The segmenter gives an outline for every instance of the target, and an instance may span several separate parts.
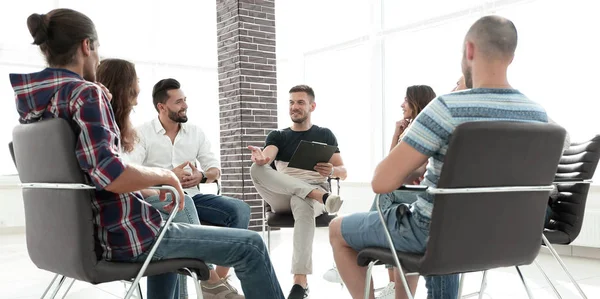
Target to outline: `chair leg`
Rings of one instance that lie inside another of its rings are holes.
[[[394,258],[394,261],[399,272],[402,280],[403,285],[407,295],[408,299],[413,299],[411,291],[409,287],[401,264],[396,251],[391,235],[389,231],[381,209],[379,201],[380,197],[376,195],[375,199],[375,203],[380,221],[383,227],[386,238],[389,242],[390,250]]]
[[[483,276],[479,292],[479,299],[483,299],[484,290],[485,290],[487,283],[487,271],[486,269],[483,273]]]
[[[61,279],[60,279],[56,288],[53,292],[50,298],[50,299],[54,299],[56,296],[61,287],[64,282],[66,278],[65,276],[61,276]]]
[[[73,279],[71,283],[70,283],[68,288],[67,289],[64,293],[62,297],[60,298],[63,299],[64,299],[68,293],[75,282],[77,280]]]
[[[56,280],[56,279],[59,275],[60,274],[56,274],[44,292],[41,297],[43,299],[46,295],[50,289],[53,285]]]
[[[465,277],[465,273],[464,273],[460,274],[459,288],[458,291],[458,298],[463,298],[462,296],[464,283]]]
[[[371,261],[368,266],[366,276],[365,284],[364,299],[369,299],[370,291],[370,284],[372,279],[371,275],[373,266],[378,262],[375,260],[376,261]]]
[[[203,299],[203,295],[199,280],[197,275],[195,272],[188,270],[193,278],[198,299]]]
[[[479,296],[479,298],[483,298],[484,291],[487,285],[487,271],[486,269],[483,273],[481,285],[479,291],[473,292],[462,296],[462,292],[464,284],[465,277],[465,273],[461,274],[461,276],[459,286],[459,298],[464,299],[469,298],[475,296]]]
[[[125,299],[130,299],[136,291],[140,290],[141,291],[139,288],[139,281],[136,282],[135,280],[128,283],[132,283],[131,284],[127,290],[126,294],[124,298]]]
[[[143,295],[141,287],[141,284],[138,284],[138,290],[139,298],[142,299],[143,299]]]
[[[524,286],[528,296],[531,299],[535,298],[534,297],[525,280],[519,267],[517,266],[515,266],[516,269]]]
[[[406,277],[402,268],[399,268],[400,276],[401,279],[408,299],[414,299],[414,298],[411,292],[410,288],[406,279]]]
[[[537,261],[538,260],[534,260],[534,262],[535,264],[543,275],[546,280],[549,284],[557,297],[557,298],[562,299],[562,298],[560,294],[557,290],[552,282],[546,274],[542,267],[541,266]]]
[[[587,299],[587,297],[576,281],[573,277],[568,270],[566,266],[556,251],[544,235],[542,235],[543,241],[546,246],[547,246],[551,253],[560,265],[571,281],[580,294],[582,298]]]

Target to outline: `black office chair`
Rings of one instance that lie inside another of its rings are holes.
[[[376,202],[382,225],[387,234],[390,248],[367,248],[359,251],[357,264],[369,267],[366,283],[365,298],[369,296],[371,267],[376,264],[394,264],[400,271],[403,285],[409,298],[413,299],[404,276],[404,269],[408,275],[421,275],[426,276],[465,273],[502,267],[515,266],[530,298],[531,294],[518,266],[531,264],[538,254],[542,240],[543,224],[549,192],[561,154],[565,132],[559,125],[513,122],[472,122],[459,125],[452,135],[437,188],[428,188],[425,192],[433,194],[435,201],[426,252],[421,254],[397,252],[386,226],[377,197]]]
[[[271,208],[266,201],[264,201],[265,215],[264,222],[267,232],[267,237],[268,249],[270,252],[270,238],[271,228],[293,228],[295,221],[291,212],[278,212],[276,213],[271,210]],[[338,215],[332,215],[326,212],[325,212],[319,216],[315,218],[315,223],[316,227],[328,227],[330,222]],[[331,193],[332,189],[332,185],[331,181],[335,179],[337,186],[337,194],[340,194],[340,178],[328,178],[328,188]]]
[[[139,282],[142,276],[156,275],[171,272],[177,272],[193,276],[199,299],[203,297],[198,280],[207,280],[209,276],[209,269],[203,261],[194,259],[170,259],[153,262],[150,260],[166,231],[162,228],[144,263],[111,262],[98,259],[92,212],[92,199],[95,187],[88,184],[87,178],[80,168],[74,152],[75,146],[75,136],[66,120],[58,118],[16,126],[13,132],[13,142],[9,146],[22,184],[25,215],[27,248],[31,260],[38,268],[56,273],[54,278],[42,296],[42,299],[54,284],[56,278],[61,277],[56,288],[51,292],[54,299],[67,277],[73,279],[65,293],[67,293],[76,279],[94,284],[116,281],[133,281],[125,297],[130,298],[135,290],[139,288]],[[166,222],[165,226],[170,224],[177,210],[178,200],[176,205]],[[156,187],[171,191],[178,197],[176,189],[170,186]]]
[[[585,294],[571,274],[558,254],[551,244],[569,245],[576,239],[582,228],[587,198],[591,181],[594,174],[600,158],[600,134],[590,140],[578,143],[572,143],[562,156],[555,176],[554,183],[559,193],[557,199],[550,199],[549,204],[552,210],[550,223],[545,227],[542,246],[546,246],[563,269],[582,297],[587,298]],[[549,284],[557,297],[561,298],[560,294],[539,263],[534,262]],[[480,293],[485,289],[487,274],[484,270]]]
[[[546,246],[565,272],[580,294],[583,298],[587,298],[577,282],[572,276],[554,248],[553,249],[552,244],[568,245],[572,243],[580,233],[583,223],[586,203],[591,181],[600,159],[600,134],[588,141],[580,143],[573,143],[568,150],[565,151],[560,161],[555,178],[555,184],[558,189],[559,195],[557,199],[551,201],[549,204],[552,210],[551,220],[544,230],[544,241],[543,245]],[[556,295],[560,298],[560,295],[540,265],[536,263],[546,279],[552,287]]]

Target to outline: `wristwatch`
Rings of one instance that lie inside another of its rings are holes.
[[[202,176],[202,178],[200,182],[201,183],[205,183],[207,180],[207,178],[204,172],[201,172]]]

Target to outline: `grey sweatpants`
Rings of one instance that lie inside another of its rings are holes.
[[[253,183],[258,192],[265,201],[270,205],[273,212],[292,212],[295,222],[293,235],[292,274],[312,274],[312,252],[315,229],[315,218],[323,213],[324,209],[323,205],[315,200],[306,197],[311,191],[316,189],[327,190],[327,183],[313,185],[301,180],[275,170],[268,165],[260,166],[253,164],[250,170]]]

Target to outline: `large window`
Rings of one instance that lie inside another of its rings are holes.
[[[591,122],[596,116],[599,101],[595,99],[594,87],[598,78],[593,72],[600,67],[600,44],[595,42],[596,28],[600,28],[600,20],[595,15],[597,5],[594,1],[578,0],[452,0],[398,1],[394,0],[354,1],[307,1],[295,1],[277,2],[277,43],[278,59],[285,62],[278,71],[278,83],[288,85],[302,83],[314,85],[317,95],[317,110],[314,115],[315,123],[331,127],[339,138],[341,150],[352,181],[369,181],[374,167],[387,153],[396,121],[401,117],[401,105],[407,87],[414,84],[431,85],[437,94],[450,92],[461,73],[460,65],[464,36],[474,21],[483,15],[496,14],[507,17],[516,23],[519,34],[519,44],[513,65],[508,69],[511,84],[545,107],[552,118],[569,130],[573,141],[588,139],[599,131]],[[287,105],[287,86],[278,88],[280,105]],[[287,109],[279,107],[280,124],[289,125]]]
[[[573,140],[588,139],[598,131],[591,120],[595,119],[598,106],[594,86],[599,77],[593,72],[600,67],[600,44],[595,42],[596,28],[600,28],[600,20],[595,15],[597,3],[585,0],[424,0],[420,1],[366,0],[287,0],[277,2],[278,116],[280,128],[289,125],[287,92],[292,85],[307,83],[316,89],[318,107],[314,114],[314,122],[332,129],[337,136],[352,181],[369,181],[374,168],[387,152],[395,122],[400,118],[400,107],[406,88],[413,84],[430,84],[439,95],[448,92],[460,75],[460,63],[463,37],[471,23],[482,15],[494,13],[513,19],[519,32],[519,44],[514,62],[509,71],[510,83],[544,106],[552,118],[569,130]],[[190,103],[190,122],[197,124],[205,130],[216,152],[219,144],[217,71],[216,14],[214,1],[159,0],[103,1],[58,0],[52,1],[16,1],[7,9],[0,9],[0,72],[4,78],[0,82],[0,91],[12,108],[12,92],[5,74],[11,72],[31,72],[42,68],[44,63],[31,39],[25,24],[26,17],[33,12],[46,12],[55,7],[70,7],[86,13],[96,24],[101,43],[100,56],[124,58],[136,62],[142,90],[133,118],[134,124],[140,124],[156,116],[150,97],[150,89],[161,78],[172,77],[181,81]],[[0,174],[15,173],[5,144],[10,140],[10,130],[4,130],[0,137]],[[1,125],[11,129],[17,122],[17,115],[11,108],[0,111]]]
[[[371,153],[374,149],[371,142],[371,123],[372,125],[370,98],[371,87],[369,78],[370,71],[369,50],[363,43],[347,48],[324,52],[306,57],[305,64],[305,73],[306,83],[315,89],[317,107],[311,116],[314,124],[327,127],[336,135],[345,166],[349,170],[348,179],[352,181],[365,181],[370,180],[372,169]]]
[[[448,19],[454,16],[462,16],[475,12],[480,11],[485,8],[485,4],[493,2],[488,0],[428,0],[410,1],[382,0],[384,27],[387,29],[401,28],[412,29],[411,27],[417,27],[436,19]]]
[[[370,13],[372,8],[371,4],[376,1],[354,0],[287,0],[276,2],[277,50],[287,56],[291,53],[303,53],[319,49],[359,37],[368,33],[370,26]]]
[[[465,33],[476,18],[467,16],[459,19],[449,21],[412,31],[404,31],[387,36],[384,42],[385,55],[384,74],[384,108],[383,113],[384,124],[383,128],[385,149],[389,149],[396,122],[401,120],[402,112],[400,106],[404,100],[407,87],[411,85],[430,85],[438,95],[448,93],[455,85],[461,74],[462,42]]]
[[[539,0],[501,8],[495,12],[512,20],[519,30],[519,43],[515,59],[509,73],[509,78],[514,86],[547,109],[550,117],[567,129],[574,141],[588,140],[600,132],[594,120],[597,119],[600,106],[600,100],[595,89],[600,79],[596,72],[600,67],[600,45],[597,38],[597,28],[600,28],[600,19],[596,17],[597,6],[596,2],[583,0],[569,1],[543,1]],[[538,13],[543,9],[545,13]]]
[[[7,128],[0,133],[0,144],[6,144],[10,141],[12,128],[18,123],[18,116],[14,108],[12,90],[6,74],[14,72],[33,72],[41,70],[45,64],[36,46],[31,45],[32,39],[24,22],[31,13],[45,13],[56,7],[72,8],[85,14],[94,21],[100,40],[100,56],[104,58],[120,58],[129,60],[135,63],[140,82],[141,91],[132,118],[134,125],[139,125],[156,117],[157,113],[152,104],[151,91],[154,84],[159,80],[165,78],[174,78],[180,81],[188,99],[189,109],[189,122],[200,126],[205,132],[212,145],[212,151],[219,157],[219,105],[218,98],[216,5],[214,1],[197,1],[175,0],[169,1],[149,0],[133,0],[123,1],[117,0],[95,1],[66,0],[44,1],[17,1],[10,5],[10,9],[0,9],[0,73],[3,77],[0,81],[0,91],[6,103],[10,103],[10,109],[1,109],[0,114],[1,125]],[[0,147],[0,175],[16,173],[6,145]]]

